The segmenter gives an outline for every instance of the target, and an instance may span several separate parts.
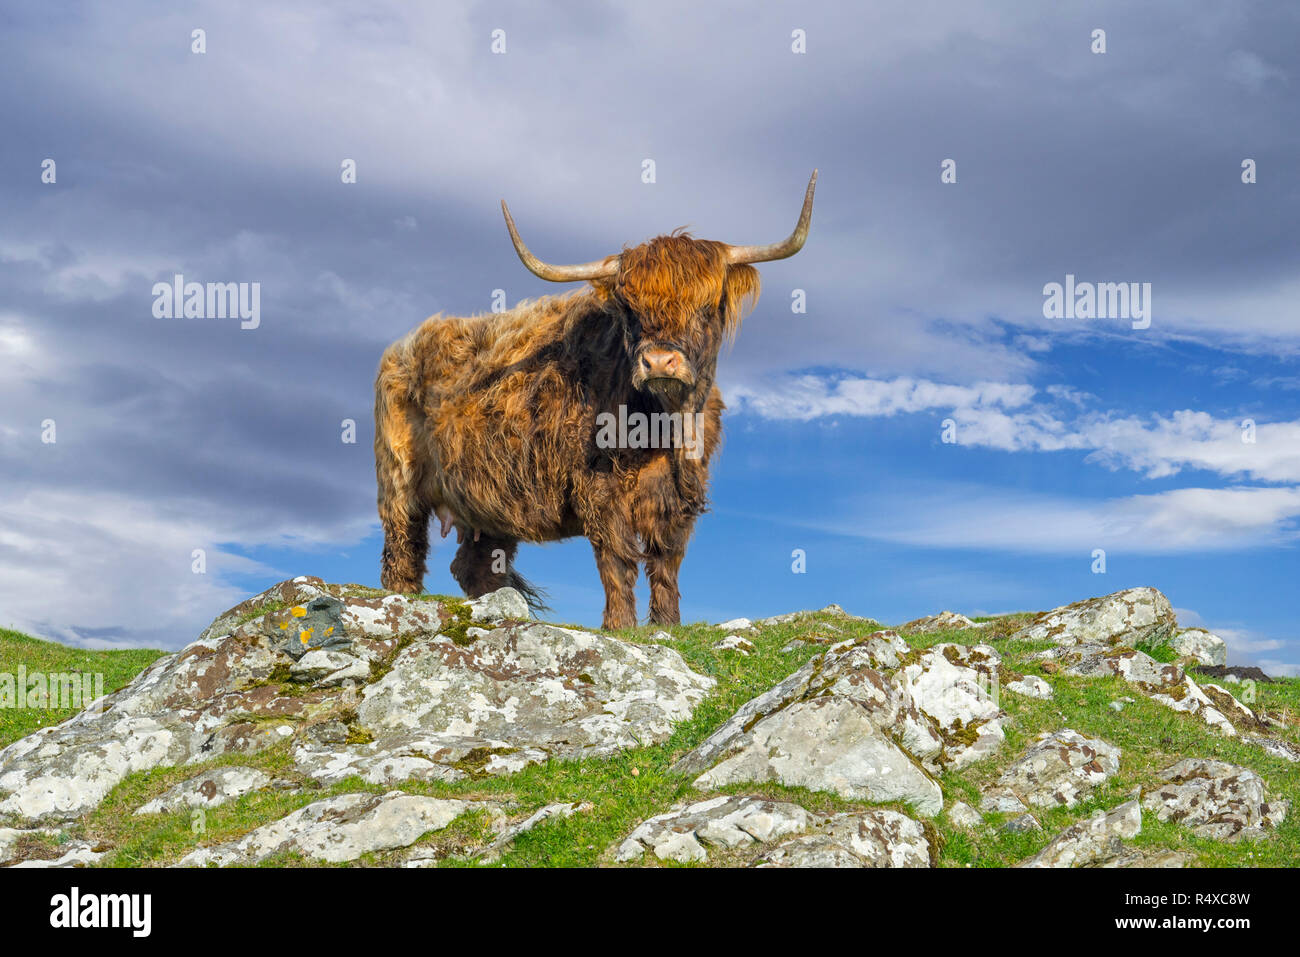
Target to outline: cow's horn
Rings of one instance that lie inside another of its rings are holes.
[[[604,260],[581,264],[557,266],[541,261],[530,252],[520,237],[504,199],[501,203],[507,226],[516,251],[523,264],[533,273],[539,277],[549,281],[564,282],[596,279],[615,275],[618,269],[618,257],[610,257]]]
[[[814,193],[818,172],[814,170],[807,187],[804,201],[800,216],[794,231],[782,242],[766,245],[730,246],[728,252],[728,262],[732,264],[756,263],[787,258],[799,252],[806,240],[810,223]]]

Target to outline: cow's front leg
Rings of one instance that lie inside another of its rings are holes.
[[[619,629],[635,627],[637,623],[635,587],[638,571],[637,560],[621,554],[611,547],[593,543],[598,570],[605,591],[606,599],[602,627],[606,629]]]
[[[650,623],[672,625],[680,624],[678,577],[679,569],[685,553],[680,551],[663,553],[651,551],[646,558],[646,571],[650,589]]]

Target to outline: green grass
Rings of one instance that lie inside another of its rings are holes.
[[[943,814],[926,824],[941,867],[993,867],[1011,865],[1038,851],[1063,827],[1126,801],[1135,789],[1155,786],[1160,770],[1187,756],[1213,757],[1251,767],[1265,779],[1273,796],[1289,799],[1294,810],[1269,840],[1229,844],[1195,838],[1184,826],[1160,823],[1144,812],[1142,833],[1131,843],[1140,848],[1168,848],[1187,852],[1193,866],[1300,866],[1300,768],[1244,743],[1219,736],[1193,716],[1178,713],[1144,697],[1120,679],[1087,679],[1048,674],[1027,657],[1046,643],[1017,643],[1008,638],[1024,616],[997,618],[980,631],[940,632],[907,639],[916,648],[948,641],[994,644],[1011,670],[1044,676],[1055,689],[1055,700],[1045,702],[1002,692],[1001,705],[1011,716],[1005,745],[996,756],[940,778],[946,806],[959,799],[977,807],[980,793],[1040,732],[1070,727],[1122,748],[1119,773],[1075,809],[1034,810],[1045,831],[1013,834],[998,830],[1002,815],[985,815],[988,826],[971,832],[951,825]],[[702,741],[752,697],[770,688],[823,649],[809,644],[781,651],[792,639],[817,635],[839,640],[871,634],[879,625],[816,616],[750,635],[756,650],[748,657],[711,648],[724,632],[703,623],[674,627],[667,645],[677,650],[692,668],[717,679],[717,685],[664,745],[627,750],[610,759],[546,763],[506,777],[470,779],[452,784],[408,782],[398,788],[419,795],[496,799],[517,819],[554,802],[588,802],[593,808],[566,818],[554,818],[519,836],[499,862],[504,866],[600,866],[612,864],[612,852],[638,823],[681,800],[698,800],[716,792],[696,792],[688,777],[671,773],[672,762]],[[326,796],[355,791],[385,792],[393,787],[368,785],[356,778],[326,788],[295,773],[286,743],[256,755],[226,755],[201,767],[236,764],[259,767],[297,786],[252,794],[203,813],[200,830],[191,812],[136,817],[134,809],[201,768],[160,768],[131,775],[93,812],[67,830],[60,840],[83,837],[111,850],[104,863],[116,866],[157,866],[174,862],[201,843],[225,842]],[[421,840],[446,855],[441,866],[472,865],[471,853],[492,839],[486,816],[478,813]],[[802,789],[752,784],[724,790],[793,800],[811,810],[825,813],[872,806]],[[1278,718],[1300,714],[1300,679],[1255,686],[1252,706]],[[650,626],[615,633],[630,641],[644,641],[660,627]],[[56,654],[48,644],[26,639],[31,656]],[[358,864],[393,864],[396,855],[371,855]],[[312,863],[289,857],[266,862],[269,866],[296,866]],[[1135,699],[1118,714],[1107,706],[1123,696]],[[710,866],[732,862],[728,855],[710,851]],[[1233,694],[1253,693],[1246,685],[1225,685]],[[1291,723],[1283,734],[1296,740],[1300,727]],[[136,669],[157,654],[141,652]],[[649,854],[642,863],[663,867]],[[119,683],[131,669],[123,662]],[[22,657],[30,669],[38,657]],[[45,713],[46,723],[62,719]]]
[[[162,655],[161,651],[133,649],[116,651],[97,651],[71,647],[35,638],[8,629],[0,629],[0,674],[12,675],[16,683],[19,666],[24,666],[28,675],[39,672],[46,675],[61,674],[102,674],[104,694],[111,693],[127,683],[152,662]],[[0,708],[0,749],[44,726],[60,723],[73,715],[76,709],[67,708]]]

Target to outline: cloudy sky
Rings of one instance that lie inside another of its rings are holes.
[[[379,547],[371,443],[372,381],[380,351],[429,314],[486,312],[497,288],[512,302],[558,290],[521,269],[499,217],[505,196],[530,246],[549,261],[587,261],[684,224],[699,236],[743,243],[774,242],[791,229],[809,171],[821,169],[811,237],[799,257],[763,266],[764,295],[720,369],[730,411],[712,499],[682,571],[685,619],[768,614],[831,602],[893,623],[948,607],[971,614],[1045,608],[1139,584],[1163,589],[1187,624],[1204,624],[1229,639],[1232,659],[1297,674],[1300,639],[1295,613],[1300,525],[1300,258],[1294,225],[1300,208],[1300,13],[1280,4],[1190,2],[625,3],[49,3],[6,9],[0,24],[0,623],[78,645],[180,647],[222,608],[297,573],[377,585]],[[603,599],[588,545],[525,546],[520,568],[549,591],[557,619],[598,624]],[[155,316],[153,286],[180,273],[189,281],[260,283],[260,322]],[[1044,285],[1082,281],[1150,284],[1150,326],[1124,318],[1046,318]],[[451,592],[451,545],[438,543],[426,587]]]

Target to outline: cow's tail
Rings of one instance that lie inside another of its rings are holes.
[[[547,594],[545,590],[526,579],[512,567],[509,573],[509,586],[521,592],[534,616],[542,612],[552,610],[546,602]]]

